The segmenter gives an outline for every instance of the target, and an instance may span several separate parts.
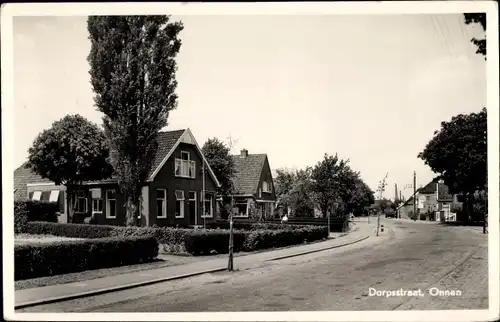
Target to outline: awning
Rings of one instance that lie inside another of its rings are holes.
[[[50,193],[49,201],[52,202],[57,202],[58,200],[60,191],[58,190],[52,190]]]

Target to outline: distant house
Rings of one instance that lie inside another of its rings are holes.
[[[225,196],[225,199],[233,199],[235,207],[239,212],[233,217],[248,218],[253,207],[261,212],[264,217],[269,217],[273,216],[276,203],[276,198],[271,170],[268,159],[267,154],[249,154],[247,149],[242,149],[239,155],[233,155],[234,167],[233,185],[235,192],[232,196]]]
[[[204,220],[213,220],[216,207],[216,189],[220,184],[206,160],[190,129],[160,132],[158,138],[158,150],[149,173],[149,177],[142,187],[142,203],[139,218],[141,225],[148,226],[155,224],[160,226],[171,225],[201,225]],[[126,221],[126,214],[123,206],[125,202],[124,197],[119,190],[117,177],[96,182],[85,182],[79,188],[77,193],[75,217],[81,222],[83,218],[93,216],[97,224],[124,225]],[[64,223],[68,212],[64,186],[55,186],[54,183],[33,173],[23,165],[14,171],[15,199],[51,200],[59,202]],[[205,181],[205,197],[203,200],[203,181]],[[205,213],[202,213],[203,206],[202,199],[205,204]],[[201,171],[203,163],[206,171]]]
[[[398,208],[398,216],[401,218],[411,218],[414,214],[414,198],[417,212],[416,210],[416,215],[420,214],[421,218],[427,215],[429,220],[436,220],[447,219],[450,215],[452,208],[456,205],[460,204],[457,199],[457,196],[450,194],[447,186],[442,182],[435,180],[433,180],[420,189]]]

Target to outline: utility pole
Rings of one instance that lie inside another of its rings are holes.
[[[383,193],[384,195],[386,185],[386,181],[388,174],[387,172],[386,174],[382,181],[380,181],[378,189],[378,191],[380,194],[380,201],[382,204]],[[377,227],[376,236],[379,236],[380,224],[380,219],[381,211],[378,211],[377,222]]]
[[[230,226],[229,245],[229,252],[228,267],[228,271],[233,271],[233,246],[234,242],[233,225],[233,220],[234,202],[234,198],[232,195],[231,200],[231,208],[229,220],[230,220]]]
[[[203,161],[202,162],[202,208],[203,218],[204,228],[206,228],[206,218],[205,199],[205,165]]]
[[[414,216],[418,215],[417,214],[416,199],[416,171],[414,171],[413,180],[413,191],[414,189],[413,198],[413,204]],[[420,216],[418,216],[419,221],[420,220]]]

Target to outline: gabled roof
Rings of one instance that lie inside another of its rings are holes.
[[[216,185],[221,186],[211,169],[194,137],[189,129],[183,129],[174,131],[160,132],[158,134],[158,149],[149,173],[149,181],[152,181],[156,175],[170,157],[176,148],[180,143],[184,139],[196,146],[206,166],[209,173],[215,181]],[[26,185],[32,183],[51,183],[51,181],[41,177],[25,167],[26,163],[14,171],[14,189],[16,189],[15,196],[16,199],[27,198],[27,189]],[[112,176],[111,178],[98,181],[87,182],[84,184],[93,184],[114,183],[118,181],[117,176]]]
[[[247,194],[252,195],[257,193],[258,186],[261,176],[261,175],[267,156],[266,154],[248,154],[247,156],[243,157],[239,155],[233,155],[234,167],[233,184],[237,194]]]

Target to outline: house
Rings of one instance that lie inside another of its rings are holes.
[[[247,149],[242,149],[239,155],[233,155],[234,167],[233,185],[235,192],[232,196],[225,196],[225,200],[231,198],[234,202],[234,206],[238,211],[233,218],[248,218],[253,208],[260,212],[264,218],[268,218],[273,217],[276,203],[276,198],[271,170],[268,159],[267,154],[249,154]]]
[[[433,180],[425,186],[417,190],[415,194],[412,196],[398,208],[398,217],[403,218],[412,218],[414,211],[413,199],[415,199],[417,213],[422,217],[427,216],[429,220],[439,220],[450,217],[452,208],[460,203],[458,201],[456,195],[450,195],[448,188],[442,181]]]
[[[143,185],[141,210],[139,214],[139,221],[142,226],[150,226],[154,224],[161,226],[178,225],[182,226],[193,225],[200,225],[207,220],[213,220],[216,207],[216,190],[220,185],[204,156],[190,129],[173,131],[159,132],[158,141],[158,149],[149,172],[148,179]],[[75,217],[81,223],[85,217],[93,216],[97,224],[124,225],[126,217],[124,205],[125,200],[118,187],[118,181],[116,177],[96,182],[86,182],[79,186],[77,194]],[[68,212],[64,186],[55,186],[53,182],[42,178],[27,169],[23,165],[14,172],[14,179],[17,199],[49,200],[59,202],[64,221]],[[203,202],[205,206],[205,213],[203,213]]]

